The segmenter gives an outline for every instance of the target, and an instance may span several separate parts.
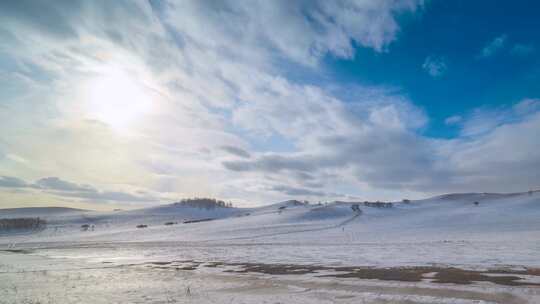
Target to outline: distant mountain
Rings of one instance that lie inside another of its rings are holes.
[[[446,194],[433,197],[432,199],[451,200],[466,200],[477,199],[481,200],[486,199],[499,199],[513,197],[522,195],[538,193],[540,190],[533,191],[526,192],[506,193],[485,193],[487,192],[478,193],[474,192],[470,193],[458,193]]]

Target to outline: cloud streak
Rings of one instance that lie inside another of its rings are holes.
[[[80,199],[84,199],[93,202],[121,202],[125,203],[146,202],[157,202],[161,201],[161,198],[147,194],[145,195],[119,191],[101,191],[90,185],[82,185],[61,179],[57,177],[47,177],[39,179],[33,183],[26,182],[25,180],[16,177],[2,176],[0,179],[0,188],[8,188],[27,189],[33,191],[40,191],[60,197],[64,197]]]
[[[23,180],[15,177],[6,176],[1,176],[0,179],[0,187],[9,188],[26,188],[31,186],[28,184]]]
[[[505,46],[507,38],[507,35],[503,34],[495,38],[486,45],[482,50],[480,55],[484,58],[490,57],[497,53],[497,52]]]
[[[224,146],[220,148],[230,154],[237,156],[241,158],[249,158],[251,157],[250,153],[243,149],[237,147],[231,146]]]

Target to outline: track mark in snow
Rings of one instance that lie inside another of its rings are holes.
[[[294,230],[296,231],[279,232],[249,236],[242,237],[226,238],[221,238],[217,240],[204,240],[200,242],[231,241],[229,240],[243,240],[259,238],[265,237],[269,237],[283,235],[288,235],[297,233],[321,231],[339,228],[346,225],[351,222],[355,219],[361,215],[358,213],[346,220],[337,224],[329,226],[318,228],[308,229]]]

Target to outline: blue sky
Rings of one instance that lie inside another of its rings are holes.
[[[42,1],[0,2],[0,207],[55,205],[108,209],[118,206],[136,207],[164,203],[191,196],[208,196],[233,201],[238,205],[259,205],[292,198],[314,200],[397,200],[454,192],[502,192],[523,191],[540,187],[540,85],[540,22],[536,16],[540,5],[533,1],[427,1],[419,0],[263,1],[112,1]]]
[[[448,126],[443,122],[448,116],[463,115],[478,107],[498,107],[511,105],[529,96],[538,96],[540,92],[540,65],[538,49],[540,38],[540,19],[538,15],[540,4],[534,1],[430,1],[422,11],[413,16],[407,15],[403,17],[401,29],[397,39],[388,46],[387,52],[380,53],[367,48],[357,47],[355,60],[348,60],[327,56],[325,63],[330,74],[343,82],[376,85],[395,86],[407,94],[414,103],[424,108],[431,120],[424,134],[437,137],[455,137],[458,131],[455,126]],[[446,68],[440,76],[434,77],[425,72],[422,66],[428,56],[445,62]],[[482,56],[482,50],[499,37],[504,37],[504,43],[489,56]]]

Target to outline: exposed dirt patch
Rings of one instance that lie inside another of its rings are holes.
[[[146,264],[155,265],[169,265],[173,263],[171,262],[164,262],[161,261],[157,262],[149,262]]]
[[[416,268],[356,268],[352,269],[348,268],[339,268],[333,269],[340,272],[347,272],[342,274],[333,274],[323,275],[322,277],[352,278],[367,279],[375,279],[389,281],[395,281],[418,282],[424,279],[423,275],[430,272],[427,268],[418,267]]]
[[[436,267],[396,267],[394,268],[357,268],[349,272],[342,274],[329,274],[324,276],[329,277],[352,278],[398,281],[418,282],[428,278],[432,279],[433,283],[470,284],[474,282],[489,282],[500,285],[511,286],[540,286],[540,284],[525,281],[518,275],[531,275],[540,276],[536,271],[517,271],[492,269],[487,271],[482,271],[468,270],[452,267],[448,268]],[[335,268],[338,271],[344,271],[344,269]]]
[[[176,270],[195,270],[199,267],[195,266],[187,266],[183,267],[176,267]]]
[[[458,268],[428,267],[399,267],[385,268],[363,267],[335,267],[313,266],[282,264],[260,264],[248,263],[246,264],[233,264],[233,266],[240,266],[241,270],[226,270],[226,272],[241,273],[261,273],[275,275],[310,274],[316,273],[320,271],[336,271],[333,273],[318,276],[321,277],[372,279],[390,281],[419,282],[425,279],[431,279],[433,283],[470,284],[474,282],[489,282],[500,285],[511,286],[536,286],[540,287],[540,283],[527,282],[519,275],[525,275],[540,276],[540,271],[537,269],[529,269],[522,271],[492,269],[485,271],[466,270]]]
[[[489,282],[501,285],[512,286],[540,286],[540,283],[530,283],[522,281],[521,277],[514,275],[500,275],[494,276],[486,275],[487,273],[492,274],[522,274],[520,273],[513,273],[509,271],[504,271],[503,273],[492,270],[484,273],[477,271],[473,271],[454,268],[446,268],[444,269],[440,269],[434,277],[435,280],[432,282],[439,283],[470,284],[473,282],[483,282],[481,281]]]
[[[173,269],[178,271],[183,270],[196,270],[204,262],[200,262],[191,260],[177,260],[173,261],[157,261],[147,262],[143,264],[137,264],[131,266],[141,266],[148,267],[156,269]]]
[[[220,267],[218,266],[222,266],[225,264],[221,262],[210,262],[208,263],[203,264],[204,267],[213,268]]]
[[[238,266],[242,268],[239,270],[230,270],[227,272],[244,273],[261,273],[275,275],[305,274],[314,273],[319,270],[324,270],[328,268],[320,266],[299,265],[287,264],[270,264],[248,263],[235,263],[233,264],[224,264],[230,266]]]
[[[4,250],[0,250],[1,251],[13,253],[26,254],[30,254],[34,252],[33,250],[27,249],[6,249]]]
[[[540,283],[529,282],[521,276],[540,276],[540,269],[534,268],[519,270],[505,269],[469,270],[452,267],[433,267],[429,266],[413,267],[390,267],[386,268],[366,267],[333,267],[313,265],[280,264],[246,263],[204,262],[190,260],[186,261],[168,261],[150,262],[143,264],[150,267],[162,269],[195,270],[201,266],[211,268],[223,268],[222,271],[226,273],[257,273],[273,275],[298,275],[313,274],[319,277],[350,278],[366,279],[387,281],[420,282],[424,280],[429,280],[433,283],[466,285],[478,282],[490,282],[494,284],[508,286],[519,286],[540,287]]]

